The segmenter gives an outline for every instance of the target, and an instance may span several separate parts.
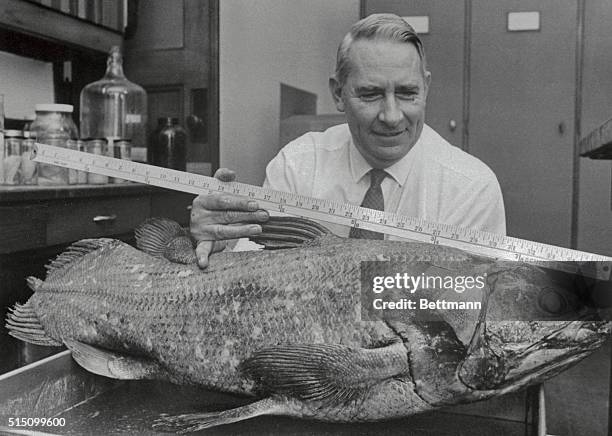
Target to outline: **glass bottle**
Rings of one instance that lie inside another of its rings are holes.
[[[147,109],[147,96],[144,89],[126,78],[123,71],[121,49],[117,46],[113,46],[109,53],[106,72],[103,78],[84,87],[80,95],[80,125],[82,137],[86,139],[129,139],[132,144],[132,153],[134,160],[146,161],[147,148],[146,135]]]
[[[153,165],[184,171],[186,170],[186,144],[187,136],[186,132],[178,123],[178,118],[165,117],[158,119],[158,130],[154,136],[152,145],[153,149],[151,155]]]
[[[4,179],[4,185],[17,185],[21,184],[22,175],[21,162],[21,145],[23,138],[21,130],[4,130],[4,154],[2,160]]]
[[[73,106],[64,104],[38,104],[35,106],[36,118],[29,129],[35,133],[38,142],[45,144],[61,147],[66,147],[68,140],[78,138],[78,130],[72,118]],[[38,168],[38,185],[57,185],[68,184],[68,169],[53,165],[41,164]]]

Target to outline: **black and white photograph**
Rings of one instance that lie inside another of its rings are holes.
[[[612,141],[612,1],[595,0],[0,0],[0,436],[197,435],[612,436]]]

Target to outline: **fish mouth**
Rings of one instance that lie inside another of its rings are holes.
[[[511,357],[515,364],[506,372],[505,383],[514,383],[517,379],[525,377],[529,381],[546,376],[550,374],[555,374],[577,361],[585,357],[601,346],[610,334],[610,327],[611,323],[572,321],[565,327],[558,330],[542,340],[525,348]]]
[[[512,391],[555,375],[593,352],[609,337],[612,327],[612,323],[597,321],[570,321],[564,322],[543,321],[530,323],[508,322],[491,329],[489,339],[467,356],[459,371],[459,377],[466,386],[476,391]],[[530,342],[527,336],[523,342],[506,342],[503,337],[504,328],[508,328],[511,323],[516,323],[518,329],[524,328],[524,331],[531,331],[534,341]]]

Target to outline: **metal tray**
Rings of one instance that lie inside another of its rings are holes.
[[[72,359],[68,350],[0,376],[0,435],[30,434],[37,435],[154,435],[168,434],[153,430],[152,423],[162,414],[177,414],[203,412],[231,408],[245,404],[251,400],[226,394],[154,381],[117,381],[89,373],[78,366]],[[393,435],[399,434],[420,436],[427,435],[537,435],[534,403],[532,393],[524,391],[495,399],[398,420],[361,424],[333,424],[282,417],[266,416],[202,431],[194,434],[223,435]],[[37,418],[64,418],[65,425],[52,427],[9,427],[9,418]]]

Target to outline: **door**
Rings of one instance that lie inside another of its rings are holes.
[[[454,145],[463,147],[462,138],[464,132],[463,115],[464,21],[464,1],[432,0],[366,0],[363,10],[365,16],[375,13],[393,13],[407,18],[408,22],[412,22],[424,45],[428,69],[433,76],[427,102],[426,123]],[[420,31],[425,28],[428,22],[428,31]]]
[[[216,24],[217,0],[183,0],[170,2],[162,0],[141,0],[136,3],[138,7],[135,22],[130,22],[129,30],[125,45],[125,69],[128,79],[144,87],[148,96],[148,130],[150,134],[156,129],[158,117],[176,117],[188,133],[187,170],[210,175],[218,163],[218,142],[217,63],[215,46],[218,40]]]
[[[470,122],[468,151],[488,164],[497,175],[503,192],[506,209],[508,234],[516,237],[569,247],[571,235],[573,138],[574,130],[576,17],[577,5],[575,0],[506,0],[502,3],[485,0],[472,0],[472,35],[470,65]],[[534,30],[508,31],[508,13],[531,12],[527,15],[513,15],[509,19]],[[539,25],[535,25],[535,16],[533,12],[539,12]]]

